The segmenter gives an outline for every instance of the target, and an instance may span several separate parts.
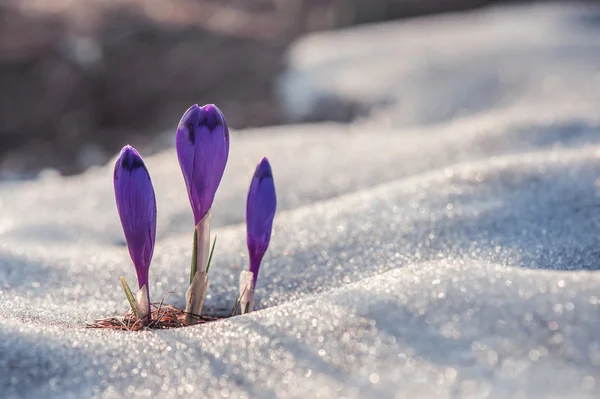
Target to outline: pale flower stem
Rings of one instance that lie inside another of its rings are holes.
[[[192,256],[190,271],[190,286],[196,273],[197,265],[198,240],[198,233],[196,227],[194,227],[193,243]]]
[[[188,289],[186,295],[186,313],[187,311],[186,320],[188,323],[193,324],[198,321],[198,317],[201,313],[205,298],[208,285],[207,272],[197,272],[192,283]]]
[[[206,272],[210,250],[210,222],[211,214],[210,209],[201,221],[196,225],[197,237],[198,237],[197,244],[197,263],[196,272]]]
[[[195,236],[197,239],[194,245],[194,249],[196,249],[196,253],[192,255],[192,259],[196,260],[195,268],[192,266],[190,286],[186,294],[186,312],[195,315],[200,315],[202,310],[208,284],[207,271],[206,273],[210,249],[210,219],[211,215],[210,209],[195,227]],[[193,316],[187,315],[188,322],[194,322]]]
[[[136,293],[136,312],[137,310],[136,316],[141,319],[147,319],[147,322],[151,320],[150,304],[148,287],[145,285]]]
[[[242,271],[240,274],[239,288],[240,294],[239,304],[240,308],[242,314],[248,313],[253,311],[254,303],[254,290],[252,282],[253,280],[253,273],[249,271]]]

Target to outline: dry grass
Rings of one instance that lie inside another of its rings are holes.
[[[157,329],[164,329],[179,328],[197,324],[202,324],[221,319],[222,317],[215,317],[200,315],[192,315],[196,322],[189,324],[186,320],[187,312],[173,307],[169,305],[164,305],[162,302],[158,304],[152,304],[152,318],[150,322],[139,318],[133,314],[130,310],[118,316],[97,320],[87,324],[86,328],[93,328],[108,329],[126,331],[135,331]]]

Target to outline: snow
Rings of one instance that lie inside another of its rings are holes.
[[[297,125],[232,133],[231,159],[213,209],[214,232],[219,238],[211,272],[207,306],[223,312],[233,307],[239,273],[247,267],[244,220],[245,197],[255,163],[267,155],[273,167],[279,202],[272,241],[258,279],[255,313],[185,329],[132,333],[84,329],[85,322],[119,313],[128,307],[118,280],[123,274],[131,285],[136,281],[121,234],[112,191],[112,164],[69,179],[48,175],[36,181],[0,184],[0,391],[3,397],[91,397],[366,398],[597,398],[600,394],[600,62],[599,8],[538,6],[493,9],[319,34],[299,41],[290,55],[289,91],[282,90],[283,101],[291,100],[297,82],[312,81],[302,94],[312,102],[328,96],[362,101],[371,112],[357,123]],[[191,249],[193,219],[173,149],[147,158],[158,200],[158,238],[150,278],[150,292],[155,301],[171,290],[165,301],[183,308]]]

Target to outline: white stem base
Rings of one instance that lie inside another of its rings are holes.
[[[240,294],[240,298],[239,302],[242,315],[253,311],[254,303],[254,290],[252,286],[253,273],[249,271],[242,271],[240,275],[239,290]]]
[[[186,293],[186,313],[191,313],[186,316],[187,323],[192,323],[199,320],[192,315],[200,315],[202,310],[208,286],[208,276],[206,272],[197,271],[192,282],[189,287]]]
[[[136,316],[141,319],[145,318],[148,314],[149,300],[149,294],[148,289],[145,284],[136,294]]]

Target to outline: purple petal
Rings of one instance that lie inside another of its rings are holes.
[[[276,196],[274,183],[271,168],[267,158],[263,158],[257,167],[253,178],[250,187],[247,200],[246,218],[247,230],[247,243],[249,252],[250,264],[250,270],[254,275],[253,285],[255,285],[261,261],[268,247],[271,234],[273,221],[276,210]]]
[[[186,185],[196,224],[203,218],[211,207],[226,166],[229,150],[229,130],[223,114],[215,105],[210,104],[202,107],[195,105],[189,108],[183,116],[177,129],[176,138],[176,150]]]
[[[117,207],[129,252],[137,273],[139,288],[144,285],[148,286],[148,272],[153,254],[156,231],[156,218],[157,214],[155,194],[148,171],[139,153],[132,146],[124,146],[114,168],[114,187]]]

